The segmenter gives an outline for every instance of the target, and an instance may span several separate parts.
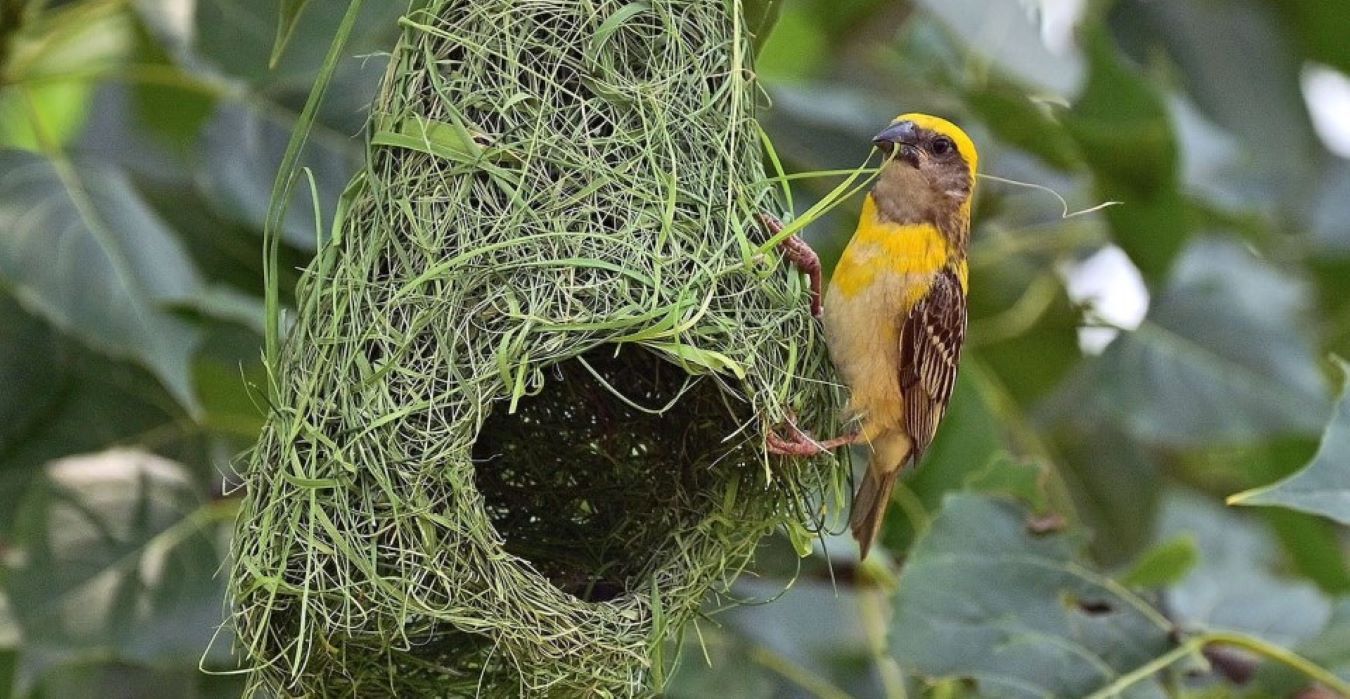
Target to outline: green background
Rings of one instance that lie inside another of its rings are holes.
[[[1310,77],[1350,73],[1350,4],[1317,0],[921,0],[759,0],[749,9],[778,19],[756,66],[767,90],[762,118],[788,173],[856,168],[869,154],[869,137],[900,111],[941,113],[964,125],[980,146],[984,173],[1054,188],[1075,211],[1113,200],[1122,205],[1068,218],[1053,195],[988,179],[979,184],[971,273],[972,320],[956,398],[929,458],[899,487],[880,550],[863,565],[846,536],[828,535],[802,560],[786,539],[768,541],[732,596],[756,604],[710,612],[682,638],[670,697],[1086,696],[1121,679],[1125,697],[1289,697],[1313,684],[1304,673],[1265,658],[1280,647],[1350,679],[1350,580],[1344,524],[1350,521],[1350,408],[1339,396],[1350,339],[1350,165],[1319,137],[1304,91]],[[262,425],[262,226],[276,168],[345,3],[283,1],[294,32],[276,68],[267,67],[279,29],[277,0],[0,0],[0,697],[237,696],[240,686],[223,620],[222,565],[235,505],[228,465]],[[285,221],[281,287],[286,301],[363,149],[361,128],[404,6],[369,2],[302,161],[313,169],[315,206],[306,180]],[[1082,263],[1119,250],[1143,286],[1110,284],[1114,297],[1149,301],[1138,327],[1067,288],[1101,270]],[[806,231],[829,267],[848,239],[859,202],[850,200]],[[1129,674],[1194,637],[1235,631],[1257,649],[1179,653],[1163,672]],[[794,208],[801,213],[840,181],[826,176],[794,180]],[[1080,344],[1081,329],[1112,337],[1105,347]],[[1240,500],[1255,507],[1226,507],[1226,497],[1258,487]],[[1066,526],[1042,532],[1054,513]]]

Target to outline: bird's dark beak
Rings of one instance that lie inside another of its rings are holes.
[[[899,151],[895,156],[914,167],[919,167],[918,137],[917,130],[913,122],[909,121],[902,121],[890,125],[873,138],[873,144],[889,157],[898,147]]]

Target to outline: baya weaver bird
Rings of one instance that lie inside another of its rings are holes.
[[[821,309],[819,259],[806,243],[793,235],[784,242],[785,256],[811,277],[812,311],[822,318],[830,355],[850,393],[847,418],[859,426],[855,432],[822,442],[813,439],[789,421],[787,439],[770,430],[767,439],[768,450],[781,455],[809,456],[861,441],[873,450],[868,469],[854,497],[850,526],[864,558],[877,537],[896,479],[906,464],[919,462],[930,446],[953,393],[967,322],[968,242],[978,154],[972,140],[952,122],[924,114],[900,115],[872,140],[886,157],[875,185],[865,199],[857,229],[835,268]],[[769,227],[781,231],[781,223],[765,217]]]

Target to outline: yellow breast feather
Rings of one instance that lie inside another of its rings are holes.
[[[852,297],[872,286],[883,275],[930,275],[947,266],[951,256],[950,245],[936,227],[929,223],[901,225],[878,219],[875,202],[870,194],[865,199],[859,225],[833,273],[830,285],[845,297]],[[910,306],[919,300],[906,298],[905,305]],[[921,296],[923,289],[915,289],[916,296]],[[966,274],[960,274],[964,286]]]

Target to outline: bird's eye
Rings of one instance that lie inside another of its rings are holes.
[[[933,141],[930,147],[931,152],[935,155],[942,156],[946,155],[954,150],[954,143],[948,138],[942,137]]]

